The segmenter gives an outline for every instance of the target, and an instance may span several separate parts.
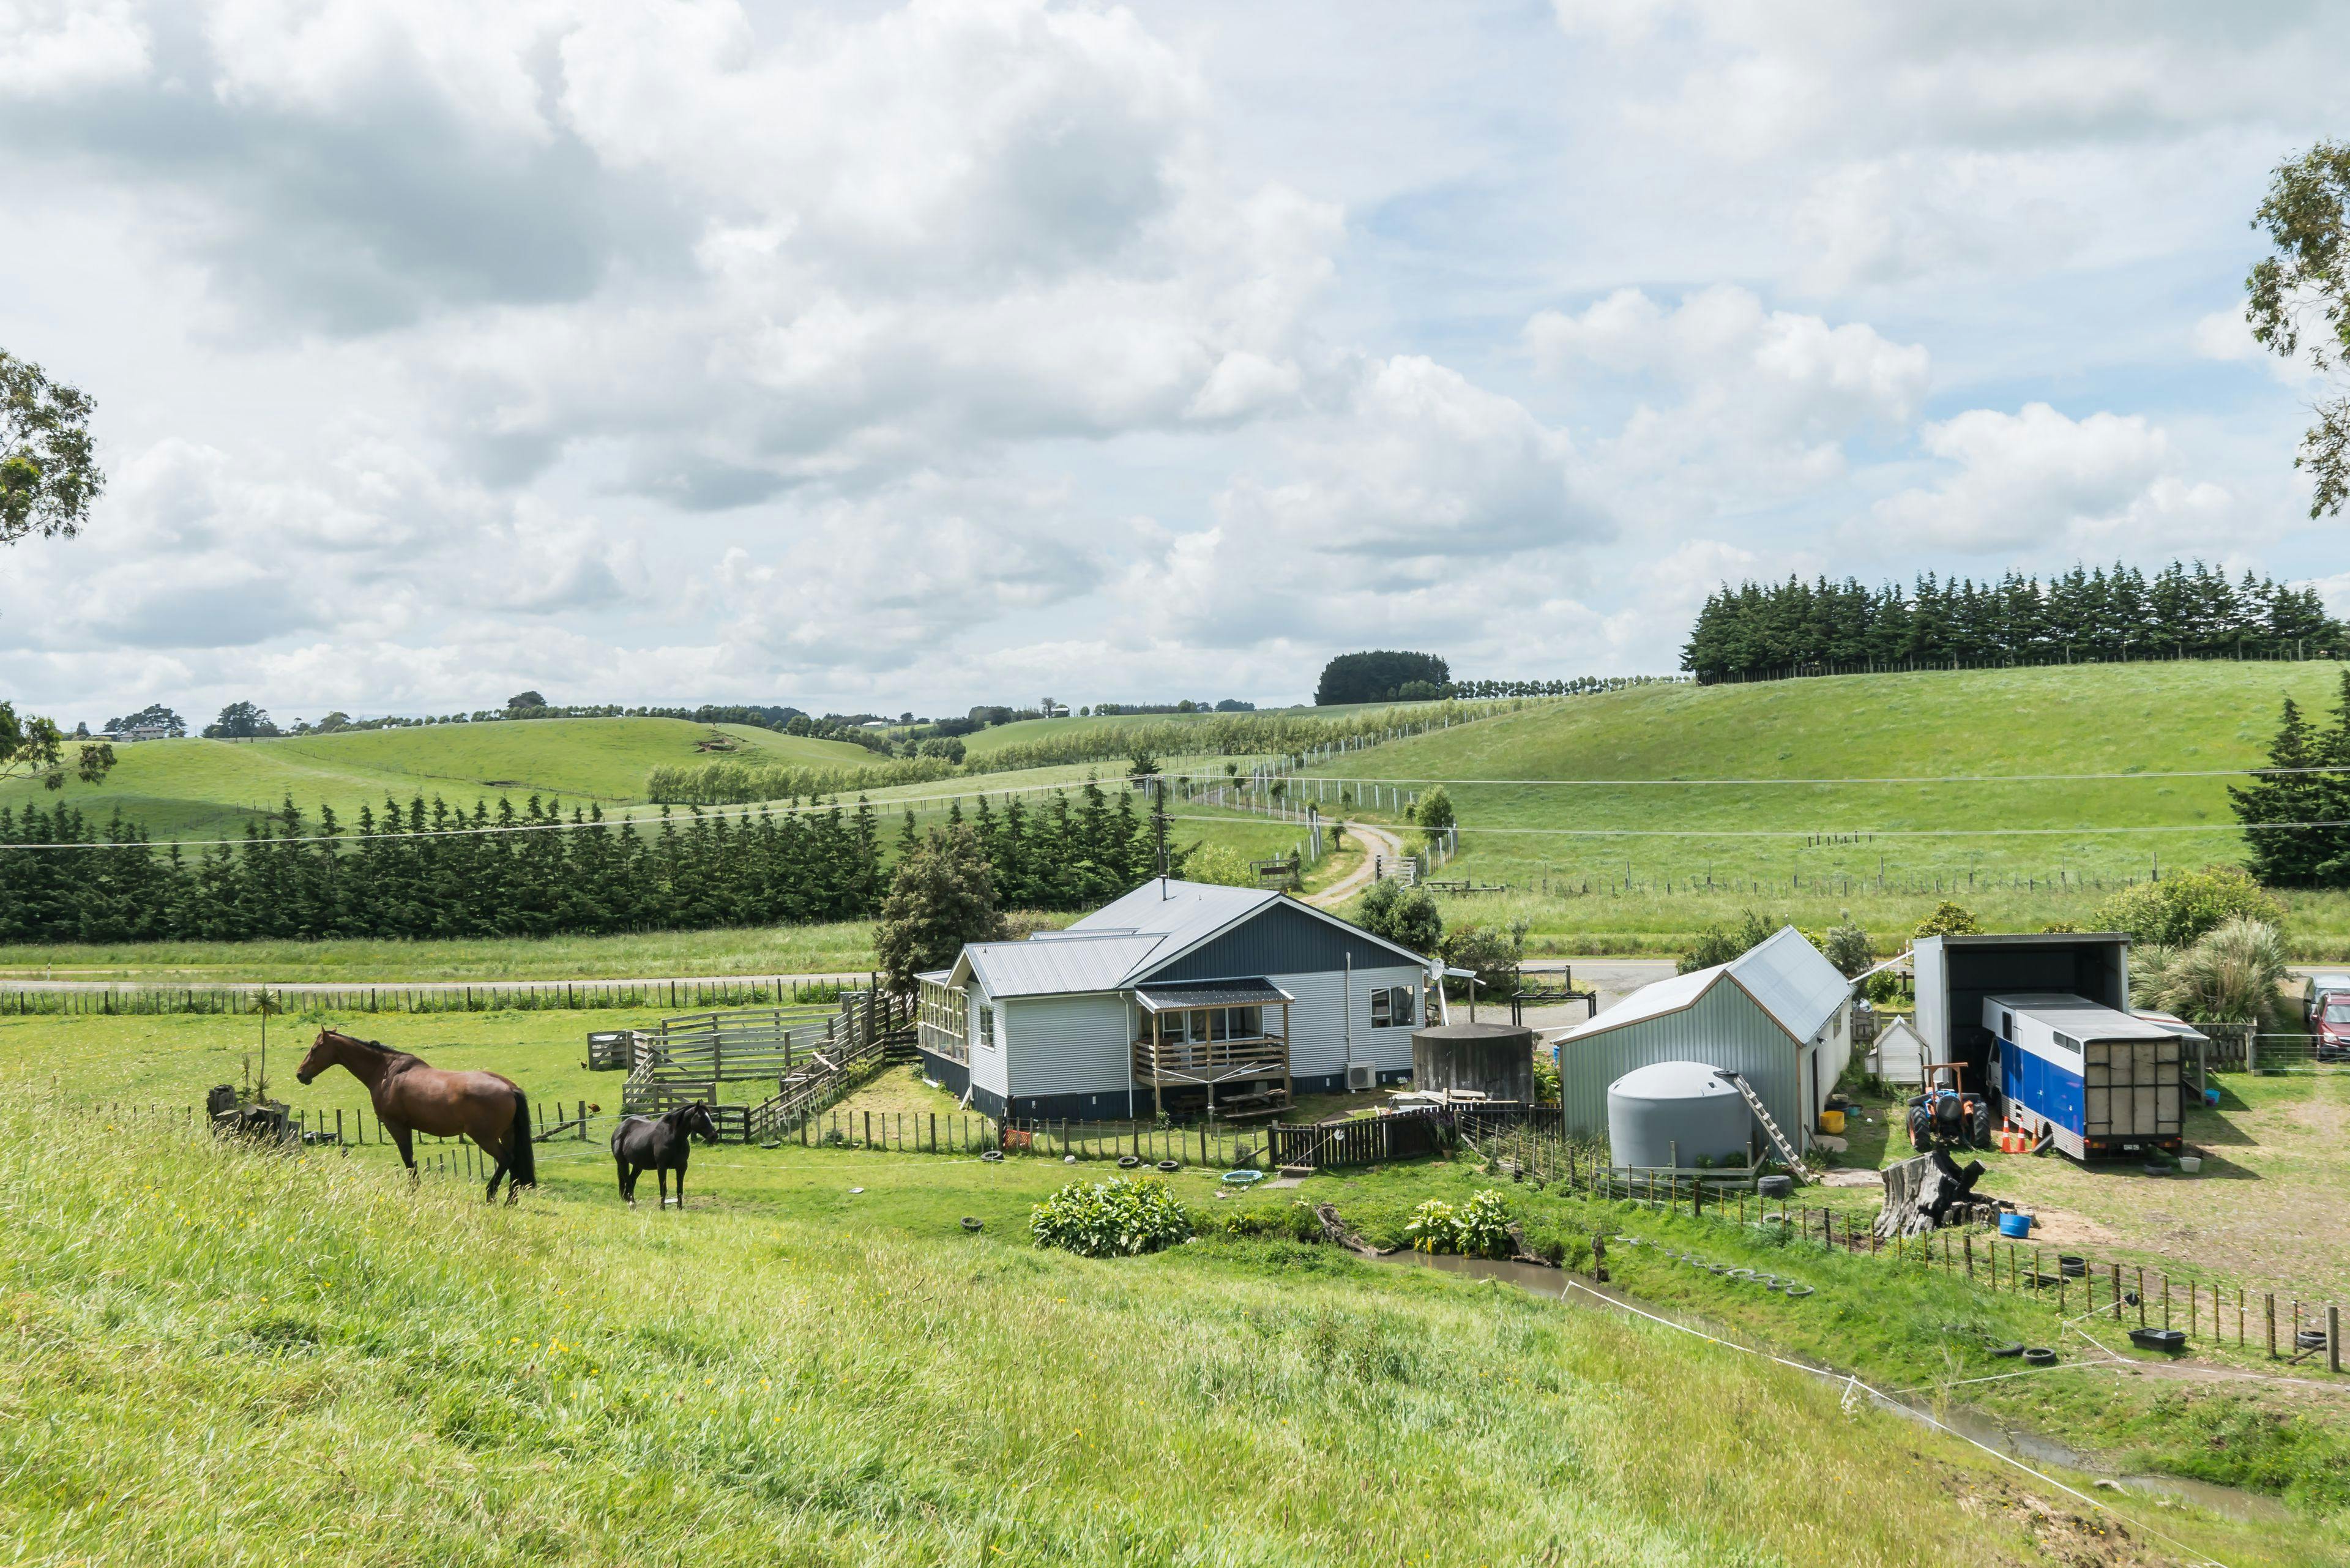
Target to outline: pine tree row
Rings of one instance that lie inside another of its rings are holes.
[[[869,918],[879,909],[891,853],[872,805],[822,802],[739,815],[665,810],[656,822],[606,821],[597,807],[570,807],[533,795],[518,808],[506,799],[464,810],[437,798],[363,809],[351,826],[326,807],[310,819],[290,801],[266,822],[249,825],[243,842],[187,853],[176,845],[157,846],[119,815],[101,825],[68,805],[0,811],[0,941],[21,942],[356,938],[470,938],[760,926]],[[1005,907],[1063,909],[1087,907],[1125,891],[1156,869],[1158,834],[1124,789],[1113,806],[1101,786],[1088,782],[1074,799],[1059,791],[1042,802],[979,800],[976,823]],[[916,825],[910,811],[897,842],[910,844]]]
[[[2341,649],[2350,637],[2327,613],[2314,587],[2293,587],[2247,574],[2232,584],[2223,571],[2173,562],[2149,579],[2136,566],[2071,570],[2046,582],[2009,573],[1994,583],[1921,575],[1907,593],[1896,584],[1871,590],[1854,579],[1724,587],[1703,605],[1681,659],[1701,682],[1782,675],[1813,667],[1846,669],[2012,662],[2033,663],[2210,656],[2303,657]]]

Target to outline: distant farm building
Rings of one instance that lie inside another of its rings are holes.
[[[1736,960],[1646,986],[1594,1019],[1555,1035],[1565,1125],[1570,1136],[1600,1136],[1608,1128],[1608,1086],[1636,1069],[1661,1063],[1695,1063],[1739,1073],[1799,1147],[1809,1147],[1819,1113],[1850,1059],[1852,984],[1793,927],[1787,927]]]
[[[1280,1110],[1299,1093],[1336,1092],[1409,1079],[1413,1033],[1425,1011],[1430,961],[1278,892],[1158,878],[1064,930],[965,947],[951,968],[920,976],[920,1046],[928,1073],[988,1115],[1029,1118],[1099,1118],[1213,1107],[1220,1116]]]

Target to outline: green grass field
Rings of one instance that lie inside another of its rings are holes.
[[[2242,850],[2224,794],[2230,777],[2025,780],[2025,774],[2220,772],[2259,764],[2286,694],[2319,716],[2337,699],[2339,665],[2208,662],[1882,675],[1717,687],[1659,686],[1544,704],[1375,749],[1324,774],[1396,781],[1409,790],[1448,782],[1462,832],[1462,855],[1441,874],[1503,883],[1532,897],[1513,910],[1566,951],[1681,945],[1689,933],[1749,907],[1772,908],[1805,925],[1830,924],[1847,908],[1874,929],[1905,928],[1940,898],[1953,896],[2007,929],[2083,918],[2115,883],[2164,867],[2240,861]],[[2295,932],[2350,939],[2350,901],[2334,895],[2296,899]],[[1392,821],[1393,812],[1329,798],[1322,809]],[[1776,783],[1826,778],[1916,778],[1901,784]],[[2012,782],[1930,783],[1952,775],[1989,775]]]
[[[368,1541],[440,1561],[617,1560],[622,1540],[680,1559],[883,1563],[965,1557],[1270,1563],[1297,1554],[1375,1562],[1408,1538],[1410,1562],[2140,1562],[2192,1559],[2137,1531],[2098,1536],[2093,1512],[1975,1453],[1878,1415],[1840,1411],[1835,1387],[1670,1332],[1439,1273],[1359,1262],[1324,1246],[1214,1236],[1165,1257],[1092,1264],[1023,1246],[1027,1206],[1087,1166],[800,1147],[697,1150],[686,1214],[620,1210],[601,1138],[540,1145],[541,1189],[515,1211],[482,1210],[468,1181],[435,1175],[410,1199],[380,1146],[292,1160],[218,1152],[142,1107],[183,1107],[259,1064],[254,1018],[0,1019],[0,1187],[11,1334],[0,1350],[0,1504],[35,1559],[196,1563],[222,1554],[222,1530],[267,1521],[255,1560],[369,1561]],[[1501,1181],[1531,1241],[1628,1232],[1661,1245],[1610,1249],[1617,1282],[1669,1317],[2033,1429],[2120,1468],[2246,1489],[2288,1505],[2251,1523],[2133,1493],[2113,1498],[2123,1511],[2221,1563],[2334,1561],[2350,1544],[2350,1410],[2331,1399],[2242,1378],[2261,1358],[2199,1349],[2203,1381],[2090,1366],[2101,1355],[2057,1330],[2054,1303],[1738,1226]],[[542,1103],[613,1105],[620,1075],[584,1071],[581,1036],[613,1014],[534,1012],[349,1022],[442,1064],[505,1070]],[[1233,1212],[1281,1232],[1297,1200],[1332,1203],[1365,1236],[1394,1245],[1415,1203],[1496,1184],[1467,1159],[1317,1175],[1300,1189],[1219,1199],[1212,1171],[1170,1179],[1214,1231]],[[363,1097],[339,1072],[296,1087],[290,1068],[323,1015],[275,1022],[269,1074],[313,1122]],[[1738,1290],[1665,1259],[1683,1247],[1814,1284],[1805,1304]],[[1991,1338],[2065,1343],[2064,1368],[2028,1381],[1985,1385]],[[859,1094],[868,1109],[940,1110],[939,1097],[893,1069]],[[1703,1473],[1702,1507],[1674,1502]]]
[[[477,798],[553,794],[571,802],[623,805],[644,802],[645,774],[654,763],[694,762],[696,743],[719,728],[744,743],[738,756],[804,765],[866,765],[872,754],[852,744],[788,736],[750,726],[705,726],[677,720],[616,718],[523,721],[400,729],[244,742],[186,739],[119,746],[114,771],[99,785],[70,784],[54,794],[21,781],[0,786],[0,805],[66,803],[101,819],[118,808],[159,838],[234,836],[247,820],[276,811],[289,794],[307,815],[328,804],[348,822],[362,804],[380,809],[387,794],[404,803],[420,794],[469,805]]]
[[[1436,1273],[1360,1262],[1321,1246],[1212,1238],[1158,1257],[1089,1262],[1024,1245],[1025,1210],[1068,1175],[1057,1163],[726,1149],[697,1154],[690,1210],[621,1209],[601,1152],[547,1145],[541,1189],[514,1210],[481,1206],[470,1184],[432,1178],[412,1193],[379,1149],[293,1158],[215,1148],[204,1136],[60,1117],[13,1096],[0,1127],[7,1334],[0,1347],[0,1511],[27,1560],[88,1563],[2311,1563],[2341,1548],[2340,1528],[2307,1508],[2257,1526],[2136,1496],[2114,1503],[2178,1545],[2121,1526],[1980,1452],[1879,1413],[1841,1409],[1838,1386],[1646,1325]],[[1358,1185],[1317,1178],[1310,1192],[1374,1214],[1411,1196],[1401,1170]],[[1476,1179],[1456,1164],[1426,1171],[1427,1191],[1457,1191]],[[1180,1195],[1217,1219],[1210,1181],[1181,1179]],[[1949,1311],[1928,1280],[1904,1320]],[[1261,1192],[1237,1204],[1278,1211],[1290,1195]],[[1842,1307],[1810,1332],[1838,1334]]]

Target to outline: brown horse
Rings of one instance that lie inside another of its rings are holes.
[[[413,1133],[469,1137],[494,1162],[484,1199],[494,1199],[500,1180],[509,1176],[507,1199],[512,1203],[521,1187],[536,1183],[527,1097],[513,1081],[493,1072],[437,1070],[415,1055],[323,1029],[296,1071],[297,1081],[306,1085],[326,1068],[341,1064],[368,1087],[380,1123],[390,1131],[413,1179],[416,1168],[411,1144]]]

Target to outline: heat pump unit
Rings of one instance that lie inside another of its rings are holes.
[[[1376,1069],[1370,1064],[1349,1064],[1347,1073],[1347,1085],[1349,1091],[1366,1091],[1376,1087]]]

